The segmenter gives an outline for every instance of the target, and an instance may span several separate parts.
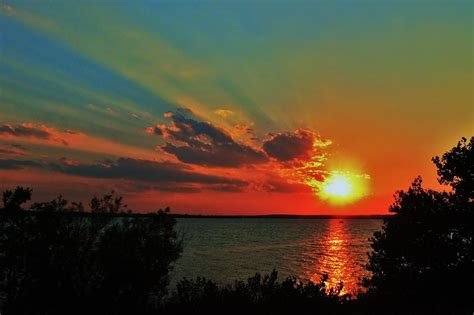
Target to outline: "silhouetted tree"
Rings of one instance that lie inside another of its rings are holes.
[[[84,212],[84,208],[83,204],[79,202],[80,203],[72,202],[69,206],[69,202],[60,195],[56,198],[48,202],[33,203],[31,207],[32,210],[43,213],[54,212],[60,213],[75,212],[80,213]]]
[[[103,196],[101,199],[95,196],[91,199],[90,206],[92,213],[117,213],[126,212],[128,206],[123,203],[123,197],[115,195],[115,191],[112,190],[112,192]]]
[[[440,192],[423,188],[421,178],[417,178],[407,191],[398,191],[395,196],[395,201],[389,209],[395,215],[385,220],[382,231],[375,232],[371,240],[373,252],[369,254],[369,262],[366,268],[373,273],[371,278],[365,279],[364,283],[368,290],[367,296],[373,298],[382,303],[392,302],[408,311],[414,307],[418,311],[426,313],[449,313],[458,314],[473,312],[474,280],[474,248],[473,237],[474,233],[473,184],[474,155],[472,150],[474,138],[468,142],[464,137],[456,147],[442,156],[432,159],[438,168],[439,183],[451,185],[452,192]]]
[[[0,210],[0,305],[2,314],[130,314],[147,312],[157,307],[166,293],[171,265],[180,255],[182,247],[180,239],[174,229],[175,219],[168,215],[169,209],[159,211],[146,217],[132,216],[116,216],[125,209],[121,197],[115,197],[113,192],[101,198],[94,197],[91,202],[92,212],[88,215],[81,213],[83,206],[79,203],[70,204],[60,196],[49,202],[33,204],[30,210],[22,210],[21,205],[31,198],[31,190],[19,187],[14,191],[5,191],[4,196],[4,208]]]
[[[32,191],[30,188],[25,188],[18,186],[14,191],[6,190],[3,194],[3,211],[21,211],[21,205],[30,200],[31,199]]]
[[[469,143],[466,138],[462,138],[454,148],[447,152],[441,157],[434,157],[433,161],[438,168],[437,172],[439,176],[439,183],[451,186],[455,193],[451,196],[459,199],[463,202],[471,202],[471,206],[474,199],[474,152],[473,148],[474,144],[474,137],[471,137]]]

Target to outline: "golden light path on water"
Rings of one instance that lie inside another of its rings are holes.
[[[322,245],[322,255],[318,255],[314,263],[313,273],[310,278],[312,281],[317,282],[321,280],[321,274],[328,274],[328,286],[335,289],[342,281],[343,285],[341,295],[349,293],[354,294],[356,291],[361,289],[359,283],[360,279],[354,276],[354,264],[360,261],[360,257],[356,257],[356,253],[350,248],[353,240],[348,239],[348,232],[346,228],[347,221],[334,219],[328,221],[328,226],[325,234],[320,242]],[[320,238],[321,236],[315,236]]]

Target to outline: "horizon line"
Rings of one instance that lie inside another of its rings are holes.
[[[307,215],[303,214],[272,214],[250,215],[241,215],[207,214],[188,214],[186,213],[182,214],[174,213],[170,213],[171,216],[179,218],[284,218],[334,218],[378,218],[382,219],[383,218],[389,217],[393,214],[311,214]]]

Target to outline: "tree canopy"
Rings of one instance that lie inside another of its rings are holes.
[[[364,280],[369,295],[375,296],[380,300],[425,305],[432,305],[434,309],[440,305],[450,305],[450,310],[472,308],[472,296],[474,296],[474,245],[473,241],[474,227],[473,186],[473,172],[474,160],[473,147],[474,137],[469,142],[464,137],[455,147],[440,157],[434,157],[433,160],[438,168],[439,182],[450,186],[451,190],[442,192],[422,188],[422,179],[417,177],[407,191],[398,191],[395,195],[395,201],[388,210],[394,214],[385,220],[382,231],[375,232],[371,242],[373,252],[369,254],[369,262],[366,268],[372,272],[372,277]]]

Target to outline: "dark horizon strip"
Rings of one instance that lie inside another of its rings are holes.
[[[376,214],[372,215],[301,215],[281,214],[259,215],[204,215],[182,214],[177,214],[167,213],[168,216],[176,218],[187,218],[210,219],[383,219],[391,217],[393,214],[381,215]],[[49,212],[30,210],[24,210],[19,213],[26,215],[66,215],[78,217],[150,217],[159,215],[159,212],[141,213],[134,212],[130,213],[95,213],[86,211],[84,212]]]

